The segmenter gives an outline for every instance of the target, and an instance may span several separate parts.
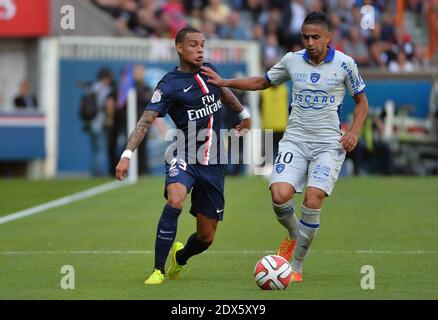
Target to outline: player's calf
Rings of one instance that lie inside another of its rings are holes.
[[[282,224],[288,231],[290,239],[292,240],[296,239],[297,235],[298,227],[298,221],[295,215],[295,208],[294,204],[292,200],[288,200],[288,201],[282,204],[278,204],[274,202],[272,202],[273,209],[280,224]]]
[[[297,241],[294,252],[294,257],[291,264],[294,271],[301,273],[302,271],[302,263],[306,256],[314,238],[315,238],[319,228],[320,214],[321,209],[312,209],[305,207],[307,206],[301,205],[302,213],[301,218],[299,224],[299,230],[298,234]]]

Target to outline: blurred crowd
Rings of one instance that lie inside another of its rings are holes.
[[[399,27],[396,21],[396,0],[227,0],[172,0],[168,1],[156,0],[89,0],[113,17],[118,31],[122,34],[129,31],[140,37],[173,38],[180,28],[190,25],[202,31],[207,39],[255,40],[261,43],[263,63],[265,68],[272,66],[284,53],[301,49],[300,28],[305,17],[310,11],[321,10],[327,13],[332,24],[333,36],[332,46],[352,56],[360,67],[372,67],[389,70],[391,72],[409,72],[426,68],[431,64],[431,58],[428,52],[428,28],[427,23],[430,12],[435,17],[432,28],[438,29],[438,0],[406,0],[404,8],[404,21]],[[363,15],[360,8],[368,4],[374,8],[374,25],[372,29],[360,28]],[[418,32],[425,37],[418,37]]]

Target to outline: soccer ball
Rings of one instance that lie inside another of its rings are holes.
[[[255,267],[254,273],[254,277],[257,284],[262,290],[282,290],[286,289],[290,282],[292,270],[291,266],[287,260],[280,256],[276,255],[267,255],[258,261]]]

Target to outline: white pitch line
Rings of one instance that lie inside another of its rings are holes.
[[[65,205],[76,201],[81,200],[95,196],[99,194],[104,193],[117,188],[128,185],[133,184],[128,180],[126,180],[121,182],[119,181],[110,182],[93,188],[64,197],[55,200],[33,207],[23,210],[1,217],[0,218],[0,224],[2,224],[29,216],[51,209]]]
[[[0,251],[0,255],[73,255],[147,255],[154,254],[154,250],[67,250],[65,251]],[[375,254],[382,255],[429,255],[438,254],[438,250],[413,250],[409,251],[377,250],[312,250],[311,253],[318,253],[331,254],[336,253],[359,254],[371,255]],[[211,254],[215,255],[219,254],[230,255],[267,254],[273,254],[273,250],[210,250],[212,251],[207,251],[203,254]]]

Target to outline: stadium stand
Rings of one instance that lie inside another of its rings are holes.
[[[373,1],[347,0],[297,0],[293,1],[281,0],[272,1],[258,0],[231,0],[227,1],[213,0],[184,1],[126,0],[89,0],[96,6],[112,17],[114,25],[119,33],[132,32],[139,37],[151,37],[155,38],[172,37],[179,28],[190,25],[200,28],[210,39],[244,39],[261,41],[263,49],[266,45],[278,43],[281,49],[276,53],[277,59],[284,52],[299,49],[301,45],[299,31],[302,21],[311,10],[322,10],[327,11],[335,31],[333,44],[338,50],[352,52],[354,57],[362,67],[388,69],[391,63],[396,63],[398,56],[405,54],[407,61],[413,66],[407,70],[415,71],[424,70],[431,65],[433,59],[437,60],[436,48],[438,5],[437,0],[429,1],[410,0],[406,1],[384,0]],[[365,5],[370,5],[374,8],[375,29],[356,29],[362,17],[360,8]],[[267,67],[272,64],[271,50],[263,50],[265,66]]]

